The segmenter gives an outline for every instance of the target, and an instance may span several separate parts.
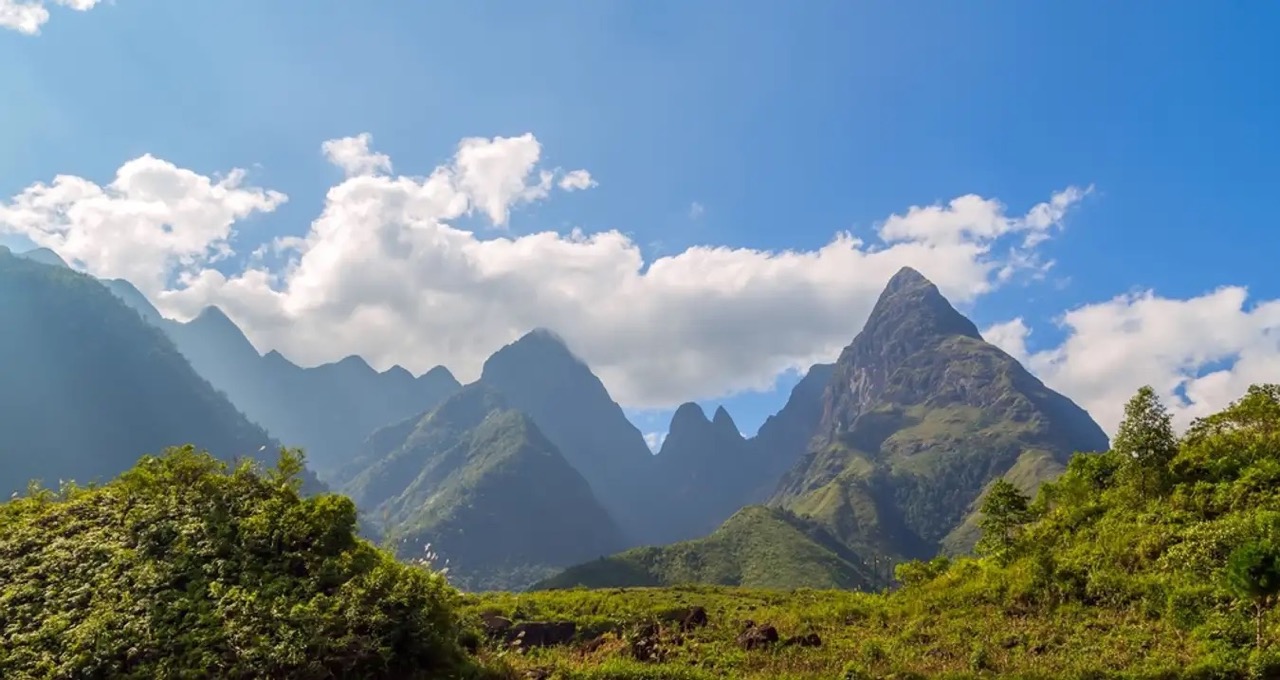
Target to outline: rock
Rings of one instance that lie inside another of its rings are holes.
[[[571,642],[576,632],[576,624],[572,622],[523,622],[512,626],[506,631],[505,638],[509,644],[523,648],[545,647],[563,645]]]
[[[685,632],[708,625],[709,621],[707,613],[704,607],[698,606],[674,610],[666,613],[660,617],[662,621],[672,623],[678,624],[681,630]]]
[[[778,642],[779,638],[778,632],[774,626],[765,624],[767,625],[759,626],[752,625],[745,629],[737,638],[737,643],[743,650],[751,650],[765,647]]]
[[[486,612],[481,615],[481,627],[485,634],[492,638],[504,637],[513,625],[511,620],[507,618],[491,612]]]
[[[815,633],[810,633],[806,635],[794,636],[789,638],[784,641],[784,646],[817,647],[822,646],[822,639]]]

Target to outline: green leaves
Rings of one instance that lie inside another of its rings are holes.
[[[979,522],[983,534],[976,547],[978,554],[995,556],[999,560],[1007,560],[1014,545],[1018,529],[1030,520],[1029,504],[1030,499],[1007,480],[1002,478],[995,481],[983,500],[980,511],[982,516]]]
[[[71,488],[56,498],[41,494],[0,505],[0,677],[39,677],[430,678],[461,674],[466,668],[456,644],[459,627],[454,615],[455,592],[438,575],[399,563],[355,535],[356,507],[345,497],[326,495],[303,499],[296,490],[301,458],[284,450],[275,469],[266,473],[249,461],[234,467],[187,446],[145,459],[118,479],[95,489]]]

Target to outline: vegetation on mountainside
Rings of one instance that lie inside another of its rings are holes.
[[[848,547],[862,555],[893,559],[928,557],[940,551],[968,553],[977,537],[975,511],[981,495],[998,476],[1017,476],[1016,485],[1030,490],[1059,473],[1073,452],[1106,450],[1108,438],[1084,410],[1044,385],[1008,354],[983,339],[974,324],[953,308],[932,283],[915,271],[905,267],[890,280],[860,333],[839,357],[823,398],[823,415],[808,455],[783,478],[770,502],[820,523]]]
[[[276,447],[266,432],[246,419],[229,401],[196,373],[167,337],[144,321],[93,278],[65,268],[24,259],[0,249],[0,397],[0,498],[26,487],[35,478],[54,486],[62,479],[85,483],[108,480],[131,467],[142,453],[191,441],[221,457],[253,456]]]
[[[418,556],[428,544],[449,564],[454,583],[470,589],[521,589],[575,562],[609,554],[624,546],[620,532],[581,477],[527,416],[506,406],[504,397],[480,383],[462,389],[429,414],[384,428],[372,435],[354,466],[363,468],[346,489],[401,557]]]
[[[1131,401],[1114,447],[1107,452],[1074,456],[1059,480],[1043,485],[1034,502],[1011,484],[995,482],[982,503],[980,556],[903,563],[896,570],[901,587],[886,594],[826,591],[763,592],[702,587],[664,589],[574,590],[468,596],[463,603],[472,616],[499,614],[517,620],[569,620],[579,622],[581,644],[513,656],[491,644],[484,657],[522,670],[545,669],[551,678],[857,678],[920,677],[1097,678],[1267,678],[1280,676],[1280,617],[1275,613],[1280,584],[1280,385],[1256,386],[1222,412],[1197,420],[1181,438],[1174,436],[1168,413],[1146,388]],[[773,624],[783,638],[817,633],[822,646],[773,644],[747,651],[738,642],[748,622]],[[704,606],[711,625],[684,631],[669,623],[645,629],[671,608]],[[602,630],[614,631],[587,645]]]
[[[801,587],[852,589],[865,587],[874,581],[861,561],[819,527],[782,510],[760,506],[750,506],[739,511],[708,537],[660,547],[635,548],[616,555],[573,567],[536,585],[534,589],[570,588],[580,586],[591,588],[676,585],[695,583],[777,589]]]
[[[356,509],[348,498],[327,494],[304,499],[298,494],[301,456],[284,450],[275,469],[264,471],[249,461],[233,467],[188,447],[144,459],[117,479],[96,488],[68,485],[54,491],[33,486],[26,495],[0,505],[0,677],[17,680],[31,678],[463,678],[474,674],[457,642],[456,593],[439,574],[401,563],[355,535]]]

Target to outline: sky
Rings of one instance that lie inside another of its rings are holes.
[[[1280,184],[1280,4],[1179,2],[770,2],[766,0],[367,2],[256,0],[0,0],[0,244],[50,247],[84,272],[132,280],[167,316],[187,319],[209,304],[223,308],[257,345],[309,366],[358,353],[378,368],[447,366],[464,381],[475,378],[486,355],[535,326],[553,328],[591,365],[643,432],[657,443],[678,403],[724,404],[747,435],[778,408],[806,366],[833,359],[859,330],[885,281],[901,266],[916,267],[998,344],[1114,432],[1125,400],[1143,383],[1156,387],[1181,424],[1229,404],[1252,382],[1280,381],[1280,225],[1274,213]]]

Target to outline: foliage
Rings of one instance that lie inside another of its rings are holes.
[[[1132,459],[1133,465],[1128,466],[1140,494],[1147,495],[1160,492],[1168,481],[1168,465],[1177,454],[1178,446],[1173,429],[1171,416],[1150,386],[1143,386],[1126,405],[1124,418],[1120,424],[1112,449],[1118,454]]]
[[[983,499],[980,510],[982,517],[979,524],[984,534],[976,546],[979,554],[990,555],[1002,560],[1006,560],[1015,543],[1017,532],[1030,518],[1028,507],[1030,499],[1022,493],[1011,483],[1001,477],[994,483]]]
[[[1255,645],[1260,648],[1263,644],[1262,629],[1263,617],[1267,609],[1273,606],[1277,595],[1280,594],[1280,550],[1271,542],[1255,541],[1243,545],[1234,550],[1228,559],[1224,572],[1226,588],[1234,595],[1251,603],[1255,611],[1256,636]]]
[[[301,456],[285,451],[275,470],[262,471],[249,461],[233,467],[189,446],[144,459],[115,480],[98,487],[66,486],[56,491],[33,486],[28,494],[0,505],[0,678],[329,678],[457,678],[470,671],[457,645],[456,593],[436,573],[399,563],[355,535],[356,507],[347,498],[326,494],[304,499],[298,494]]]

